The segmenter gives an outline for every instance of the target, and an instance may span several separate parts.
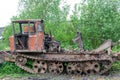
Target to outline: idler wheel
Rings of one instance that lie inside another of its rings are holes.
[[[81,75],[82,74],[82,70],[81,63],[71,62],[69,63],[68,64],[66,68],[67,68],[67,73],[70,74],[80,74]]]
[[[45,73],[47,70],[47,63],[44,61],[35,60],[35,62],[33,64],[33,68],[36,74],[37,73]]]
[[[48,65],[48,69],[50,73],[55,74],[61,74],[62,73],[64,68],[62,62],[50,62]]]
[[[84,71],[86,75],[95,74],[99,73],[100,69],[100,64],[98,62],[94,61],[92,62],[85,62],[84,69]]]
[[[21,56],[17,56],[15,60],[15,62],[21,65],[25,65],[27,62],[27,58]]]

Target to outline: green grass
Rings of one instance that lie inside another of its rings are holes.
[[[111,70],[111,71],[115,72],[113,71],[120,71],[120,61],[113,63]]]
[[[9,76],[11,77],[12,76],[13,78],[20,78],[24,76],[29,76],[30,75],[30,73],[28,73],[20,68],[18,67],[14,63],[11,62],[5,62],[4,63],[0,65],[0,79],[5,77],[9,77]],[[10,75],[8,76],[8,75]]]
[[[10,74],[15,73],[27,73],[25,71],[15,65],[15,63],[9,62],[5,62],[1,64],[0,67],[0,73]]]

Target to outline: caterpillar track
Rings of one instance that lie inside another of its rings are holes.
[[[44,73],[48,72],[54,74],[60,74],[65,73],[70,74],[81,75],[85,74],[83,75],[98,74],[102,74],[106,73],[109,69],[111,69],[113,61],[112,58],[103,52],[102,52],[98,54],[96,53],[87,53],[89,54],[83,53],[75,53],[77,54],[69,53],[58,53],[60,54],[52,53],[38,53],[38,54],[33,56],[32,53],[29,55],[26,53],[18,53],[15,60],[15,64],[19,67],[26,71],[30,73],[34,73],[36,74],[40,73]],[[27,60],[31,60],[34,62],[31,65],[31,67],[27,66]],[[60,57],[57,57],[58,56]]]

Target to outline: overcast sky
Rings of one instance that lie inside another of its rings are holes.
[[[18,5],[18,1],[20,0],[1,0],[0,3],[0,20],[1,18],[0,23],[0,27],[3,27],[7,25],[11,22],[10,19],[11,18],[13,17],[11,16],[17,15],[18,11],[17,12]],[[80,1],[78,0],[66,0],[69,5],[70,3],[71,7],[72,9],[73,7],[73,5],[78,2]]]
[[[17,10],[18,2],[20,0],[1,0],[0,3],[0,27],[2,27],[6,25],[10,22],[10,18],[15,15],[17,14]]]

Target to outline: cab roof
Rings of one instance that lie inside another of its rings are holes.
[[[43,22],[43,20],[37,19],[29,19],[25,20],[13,20],[12,23],[26,23],[31,22],[29,23],[39,22]]]

